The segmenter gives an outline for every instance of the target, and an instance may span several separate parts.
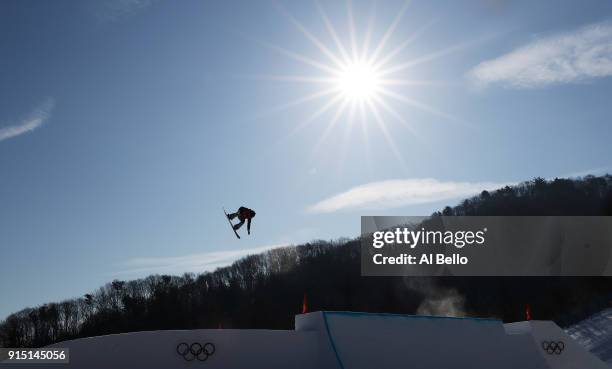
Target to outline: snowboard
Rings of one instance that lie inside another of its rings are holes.
[[[239,235],[233,227],[233,225],[231,221],[228,216],[228,214],[223,207],[223,211],[225,215],[226,220],[228,221],[232,230],[238,239],[240,239],[240,237]]]

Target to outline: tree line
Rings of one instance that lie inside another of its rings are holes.
[[[360,239],[341,239],[334,241],[314,241],[303,245],[278,248],[256,255],[251,255],[211,272],[178,276],[154,275],[141,279],[126,281],[115,280],[81,297],[24,309],[9,316],[0,323],[0,347],[38,347],[69,339],[122,332],[166,329],[235,328],[293,329],[293,316],[301,312],[304,295],[308,297],[308,309],[313,310],[344,310],[414,314],[431,311],[443,314],[445,302],[460,303],[461,315],[497,317],[505,321],[524,320],[524,305],[530,304],[534,319],[552,319],[561,324],[569,324],[609,305],[612,298],[612,278],[600,277],[578,278],[558,277],[364,277],[360,275]],[[548,180],[540,178],[490,192],[485,191],[452,207],[448,206],[432,215],[612,215],[612,176]]]

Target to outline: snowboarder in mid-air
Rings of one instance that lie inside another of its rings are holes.
[[[251,222],[252,218],[257,214],[251,209],[241,206],[237,212],[231,214],[227,214],[227,218],[229,219],[234,231],[236,231],[243,225],[246,220],[247,222],[247,231],[250,236],[250,232]],[[236,216],[241,221],[234,225],[231,222]]]

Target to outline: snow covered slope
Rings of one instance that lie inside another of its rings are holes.
[[[561,369],[609,369],[606,364],[574,341],[554,323],[549,321],[534,321],[505,324],[496,319],[455,318],[345,312],[318,312],[296,316],[296,331],[313,331],[319,334],[318,342],[321,367],[345,369],[394,368],[432,368]]]
[[[80,339],[58,343],[51,347],[70,349],[70,363],[61,365],[21,364],[6,367],[24,368],[109,369],[239,368],[292,369],[393,369],[400,368],[423,369],[610,369],[606,364],[570,337],[552,321],[533,321],[504,324],[496,319],[456,318],[346,312],[314,312],[295,316],[295,330],[225,330],[221,329],[136,332]]]
[[[604,361],[612,368],[612,308],[609,308],[586,319],[566,329],[567,334],[577,341],[587,349]]]

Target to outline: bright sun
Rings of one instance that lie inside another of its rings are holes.
[[[275,45],[267,44],[267,46],[291,58],[317,70],[317,74],[303,75],[274,75],[268,77],[274,80],[312,84],[316,89],[314,93],[304,96],[280,106],[273,110],[289,108],[316,100],[322,100],[322,104],[294,128],[293,133],[303,128],[316,119],[331,111],[330,119],[313,150],[316,151],[325,141],[339,121],[344,121],[349,132],[352,128],[354,122],[360,121],[365,142],[365,148],[369,146],[366,126],[372,122],[379,128],[391,149],[399,161],[404,162],[388,128],[387,116],[401,123],[416,136],[418,136],[402,110],[396,110],[393,102],[440,116],[452,120],[452,116],[440,111],[399,91],[412,86],[424,86],[433,84],[428,81],[419,81],[406,78],[406,70],[443,56],[453,51],[461,49],[463,45],[457,45],[428,54],[418,56],[411,60],[393,61],[402,54],[403,50],[420,36],[422,32],[434,23],[428,22],[393,47],[389,47],[394,32],[407,8],[408,0],[389,25],[377,43],[372,43],[374,36],[374,12],[370,12],[370,18],[365,28],[356,27],[352,9],[352,0],[347,0],[348,22],[347,32],[338,32],[320,4],[315,2],[329,37],[326,42],[316,36],[297,20],[281,7],[283,13],[309,41],[313,42],[324,58],[315,58]],[[357,37],[358,32],[363,36],[363,40]]]
[[[373,98],[381,84],[381,79],[377,74],[374,66],[366,62],[352,62],[343,67],[338,75],[337,82],[337,86],[342,95],[352,101],[364,101]]]

